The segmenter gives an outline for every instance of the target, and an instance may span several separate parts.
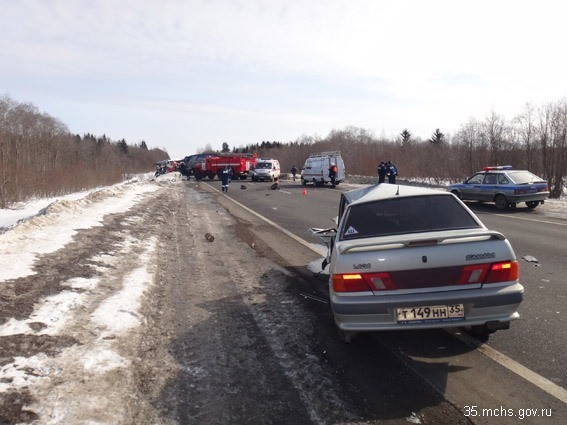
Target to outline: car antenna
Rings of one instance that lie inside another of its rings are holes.
[[[399,190],[400,186],[398,184],[397,189],[396,196],[399,196]]]

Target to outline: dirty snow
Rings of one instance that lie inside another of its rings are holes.
[[[38,255],[51,253],[63,247],[71,241],[77,230],[100,225],[107,214],[124,212],[130,209],[133,205],[142,200],[145,194],[155,191],[159,186],[143,181],[133,181],[97,190],[71,200],[67,197],[52,200],[45,208],[45,201],[37,201],[37,203],[28,203],[21,211],[23,217],[18,220],[21,224],[14,226],[13,222],[17,217],[14,210],[0,210],[0,225],[4,226],[12,224],[8,231],[0,235],[0,282],[33,274],[31,268]],[[32,204],[36,204],[35,214],[31,214],[34,210]]]
[[[33,264],[39,254],[53,252],[70,242],[77,230],[100,225],[106,215],[125,211],[143,200],[145,196],[163,188],[166,179],[153,181],[150,177],[143,176],[137,179],[105,188],[62,197],[31,201],[12,210],[0,210],[0,221],[3,232],[0,236],[0,286],[8,280],[32,274]],[[99,343],[85,354],[76,347],[67,348],[61,356],[77,359],[89,373],[100,374],[117,367],[125,366],[125,360],[110,348],[110,342],[104,340],[141,324],[137,313],[144,290],[151,282],[151,273],[144,265],[124,277],[122,290],[104,302],[91,316],[93,325],[103,329]],[[70,288],[43,299],[36,304],[32,313],[28,318],[21,320],[12,318],[0,326],[0,336],[24,334],[45,335],[57,335],[74,317],[74,312],[81,307],[99,283],[99,278],[77,278],[62,283]],[[10,389],[26,387],[48,375],[51,368],[55,367],[53,360],[43,353],[28,357],[15,357],[14,362],[0,367],[0,394]],[[140,257],[140,264],[146,264],[145,257],[151,256],[157,242],[149,240],[145,252]],[[46,327],[38,331],[32,330],[29,324],[42,322]],[[96,259],[104,264],[111,265],[114,258],[110,256]],[[35,376],[28,374],[25,370],[46,371]],[[129,240],[122,249],[128,250]]]

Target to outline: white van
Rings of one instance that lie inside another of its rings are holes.
[[[335,184],[338,185],[345,177],[345,166],[340,151],[333,151],[331,152],[324,152],[310,155],[306,160],[302,170],[301,181],[304,186],[308,183],[312,183],[316,186],[322,186],[326,183],[330,183],[329,170],[332,164],[337,165],[337,171],[335,179]]]
[[[252,181],[266,181],[264,180],[274,181],[274,179],[280,177],[280,165],[278,160],[272,159],[258,159],[255,166],[255,170],[251,177]]]

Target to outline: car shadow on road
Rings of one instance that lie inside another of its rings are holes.
[[[418,373],[414,357],[399,353],[396,332],[377,337],[373,334],[362,334],[348,345],[339,337],[329,306],[313,287],[323,285],[320,278],[306,279],[304,270],[290,268],[284,273],[275,269],[253,285],[256,289],[215,300],[199,303],[198,308],[206,312],[206,319],[196,323],[172,341],[169,350],[180,366],[179,372],[165,387],[155,405],[166,415],[183,423],[289,423],[300,424],[387,420],[391,423],[406,423],[426,414],[429,423],[466,423],[462,414],[443,398],[443,388],[433,387]],[[423,356],[430,355],[437,349],[443,331],[423,333]],[[429,365],[441,383],[458,368],[443,362]],[[449,351],[454,355],[467,348],[453,343]]]
[[[463,201],[469,208],[477,214],[485,213],[489,214],[504,215],[524,214],[535,215],[539,215],[537,209],[538,208],[529,208],[525,205],[521,204],[513,208],[508,208],[504,210],[499,210],[494,204],[488,203],[483,203],[476,201]]]

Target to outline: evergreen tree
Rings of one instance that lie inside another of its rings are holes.
[[[129,153],[128,152],[128,145],[124,138],[117,143],[117,144],[120,150],[121,151],[125,154]]]
[[[440,130],[441,129],[437,128],[429,140],[432,144],[436,145],[440,145],[443,143],[445,136]]]

